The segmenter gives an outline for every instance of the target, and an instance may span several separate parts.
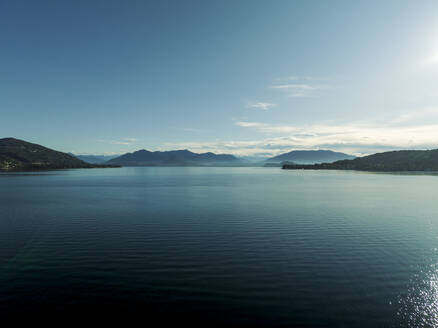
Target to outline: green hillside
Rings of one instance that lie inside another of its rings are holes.
[[[65,153],[57,151],[35,144],[13,138],[4,138],[0,140],[0,170],[22,170],[47,169],[85,168],[96,167],[78,159],[75,157]]]
[[[412,150],[394,151],[375,154],[350,160],[343,160],[332,163],[327,163],[308,165],[287,164],[283,165],[283,169],[312,169],[316,170],[321,169],[350,170],[377,171],[389,172],[402,171],[438,171],[438,149],[433,150]]]

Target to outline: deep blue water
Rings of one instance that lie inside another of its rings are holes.
[[[138,168],[72,170],[35,173],[0,173],[0,314],[2,318],[23,315],[102,316],[106,318],[125,316],[183,323],[238,326],[387,327],[438,327],[438,175],[385,174],[333,171],[284,171],[278,168]]]

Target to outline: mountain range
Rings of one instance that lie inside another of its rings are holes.
[[[241,164],[243,161],[232,155],[224,154],[215,154],[210,152],[198,154],[187,150],[161,151],[155,151],[153,152],[145,150],[140,150],[132,153],[128,153],[108,161],[108,164],[128,166],[188,166],[192,165],[199,166],[235,166]]]
[[[73,155],[53,150],[40,145],[13,138],[2,138],[0,142],[0,170],[22,170],[81,168],[127,166],[242,166],[255,165],[229,154],[215,154],[210,152],[198,154],[187,150],[163,151],[153,151],[141,150],[111,159],[104,165],[86,163]],[[333,159],[338,157],[353,157],[346,154],[329,151],[294,151],[267,159],[265,163],[289,162],[281,166],[285,169],[327,169],[350,170],[379,171],[438,171],[438,149],[433,150],[408,150],[385,152],[357,158],[339,160],[329,163]],[[324,161],[324,163],[308,164],[300,164],[299,161]]]
[[[24,169],[47,169],[70,168],[84,168],[108,165],[115,166],[261,166],[267,163],[278,165],[285,161],[297,163],[322,162],[328,162],[335,158],[344,158],[350,156],[345,154],[328,151],[295,151],[270,158],[265,161],[253,162],[228,154],[215,154],[211,152],[201,153],[195,153],[188,150],[156,151],[139,150],[132,153],[127,153],[118,157],[99,155],[77,155],[69,154],[57,151],[35,144],[13,138],[4,138],[0,140],[0,169],[7,169],[11,170]]]
[[[348,170],[379,171],[385,172],[408,171],[438,171],[438,149],[433,150],[408,150],[384,152],[358,158],[351,160],[343,160],[332,163],[326,163],[309,165],[291,164],[282,165],[284,169],[312,169],[316,170],[323,169]]]
[[[355,156],[328,150],[318,150],[294,151],[276,156],[262,161],[258,160],[250,160],[238,157],[228,154],[215,154],[211,152],[203,153],[195,153],[188,150],[156,151],[140,150],[132,153],[128,153],[104,162],[102,157],[98,156],[90,156],[78,155],[78,158],[82,159],[90,163],[103,163],[127,166],[281,166],[281,163],[289,162],[305,164],[322,163],[328,163],[343,159],[351,159]]]

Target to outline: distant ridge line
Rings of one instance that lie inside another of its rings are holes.
[[[292,169],[331,170],[350,170],[373,171],[392,172],[415,171],[438,172],[438,149],[432,150],[405,150],[385,152],[356,158],[352,160],[342,160],[331,163],[314,164],[310,165],[292,164],[286,164],[281,167],[284,169]]]

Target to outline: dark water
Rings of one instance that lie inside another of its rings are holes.
[[[0,314],[2,318],[41,315],[78,319],[90,314],[97,318],[141,318],[149,322],[167,323],[241,326],[384,327],[438,327],[438,175],[400,175],[314,171],[283,171],[277,168],[124,168],[63,171],[21,174],[0,174]]]

